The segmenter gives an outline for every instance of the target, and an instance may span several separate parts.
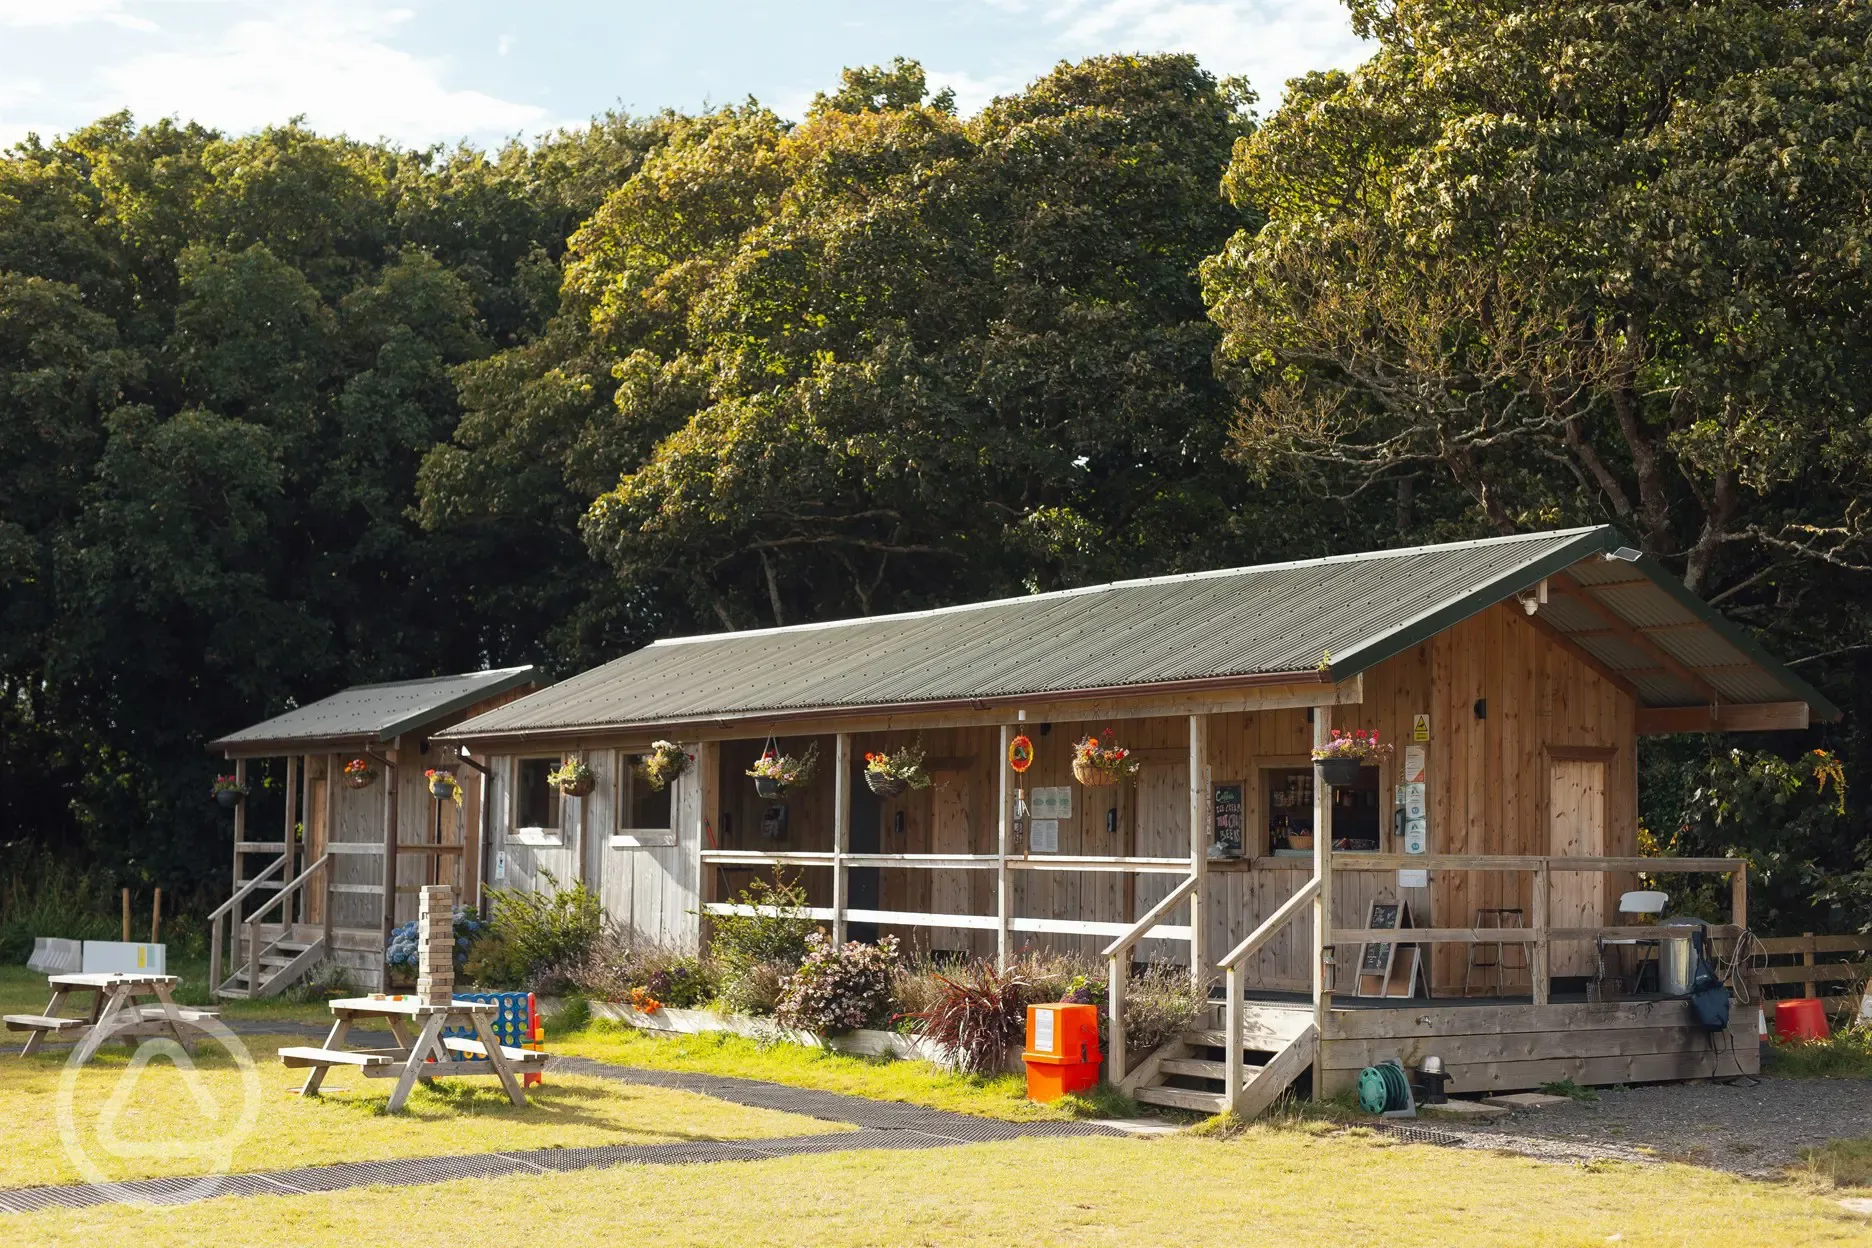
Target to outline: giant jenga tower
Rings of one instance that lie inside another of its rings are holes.
[[[421,889],[419,916],[419,972],[416,991],[419,999],[424,1005],[448,1007],[453,997],[454,936],[453,927],[454,889],[447,885],[430,885]]]

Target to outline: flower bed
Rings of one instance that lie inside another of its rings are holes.
[[[650,1013],[619,1002],[591,1001],[589,1005],[591,1016],[625,1024],[651,1033],[678,1034],[728,1033],[767,1042],[780,1042],[860,1056],[889,1056],[901,1059],[927,1061],[946,1069],[954,1066],[938,1046],[920,1037],[873,1029],[858,1029],[829,1037],[781,1026],[770,1019],[698,1009],[661,1008]],[[1003,1068],[1014,1073],[1022,1070],[1018,1046],[1009,1049]],[[556,1003],[541,1002],[541,1013],[550,1013]]]

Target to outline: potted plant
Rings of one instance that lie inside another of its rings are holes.
[[[352,789],[363,789],[373,784],[379,776],[368,760],[360,757],[350,761],[342,768],[345,784]]]
[[[924,767],[925,751],[918,745],[905,745],[892,752],[866,752],[865,757],[865,780],[872,792],[881,797],[895,797],[910,789],[920,789],[930,786],[931,780]]]
[[[1143,763],[1126,748],[1117,744],[1114,733],[1108,729],[1105,733],[1088,735],[1075,744],[1072,767],[1075,778],[1086,787],[1110,785],[1122,779],[1135,778]]]
[[[219,775],[214,780],[211,791],[214,798],[223,808],[232,808],[249,793],[249,788],[238,780],[235,775]]]
[[[754,778],[757,794],[763,798],[776,798],[784,795],[792,786],[808,781],[816,768],[818,753],[816,742],[803,755],[796,757],[778,753],[777,744],[770,740],[763,754],[745,774]]]
[[[432,796],[438,800],[460,802],[462,798],[462,790],[451,769],[434,768],[426,770],[425,774]]]
[[[1333,729],[1329,741],[1311,752],[1322,782],[1332,787],[1347,787],[1356,784],[1361,767],[1375,765],[1393,749],[1389,743],[1380,743],[1378,732],[1360,729],[1349,733]]]
[[[685,772],[692,760],[680,744],[665,740],[652,742],[651,751],[642,757],[637,766],[637,771],[654,791],[661,791]]]
[[[589,764],[578,758],[567,758],[559,767],[548,774],[548,783],[557,787],[564,796],[581,798],[591,793],[595,787],[595,774]]]

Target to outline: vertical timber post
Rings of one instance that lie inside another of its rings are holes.
[[[326,864],[321,873],[321,911],[322,933],[327,959],[334,956],[335,857],[331,849],[335,822],[334,799],[335,795],[334,778],[339,769],[339,755],[328,754],[323,784],[320,844]]]
[[[1201,713],[1189,716],[1189,760],[1188,795],[1190,850],[1190,870],[1198,881],[1189,898],[1190,948],[1190,974],[1193,984],[1206,995],[1208,978],[1205,954],[1204,926],[1205,918],[1204,893],[1209,834],[1208,824],[1210,768],[1208,758],[1209,716]]]
[[[849,903],[849,868],[845,857],[849,851],[852,808],[851,780],[852,762],[852,739],[849,733],[841,733],[836,736],[835,757],[833,866],[833,940],[841,946],[847,941],[848,925],[846,914]]]
[[[1746,862],[1739,862],[1731,874],[1731,899],[1732,911],[1731,922],[1738,930],[1738,939],[1741,931],[1748,927],[1748,867]]]
[[[1533,1005],[1542,1006],[1550,1003],[1551,942],[1549,937],[1551,868],[1550,860],[1544,856],[1535,873],[1531,903],[1535,940],[1530,961],[1531,992]]]
[[[1332,971],[1325,961],[1331,945],[1331,927],[1333,920],[1332,839],[1332,792],[1315,766],[1314,773],[1314,871],[1319,887],[1313,905],[1313,987],[1315,1024],[1322,1042],[1327,1035],[1326,1020],[1331,1008]],[[1315,749],[1323,748],[1330,738],[1334,705],[1325,704],[1314,707],[1313,739]]]
[[[297,877],[295,830],[299,823],[297,805],[300,782],[300,758],[289,754],[286,759],[286,771],[282,835],[284,866],[281,878],[283,884]],[[294,910],[301,902],[301,897],[291,897],[282,905],[281,922],[289,939],[294,921]]]
[[[382,870],[383,894],[382,898],[380,971],[385,987],[390,982],[387,957],[390,934],[395,925],[395,916],[398,878],[398,788],[400,781],[400,737],[387,752],[385,783]]]
[[[1005,971],[1012,957],[1011,938],[1012,884],[1008,863],[1012,842],[1013,796],[1009,753],[1014,733],[1011,726],[1003,723],[999,733],[999,750],[996,764],[998,813],[997,820],[997,967]]]

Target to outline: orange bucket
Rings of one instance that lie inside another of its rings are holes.
[[[1775,1009],[1775,1030],[1777,1039],[1782,1042],[1824,1040],[1830,1033],[1823,1004],[1818,998],[1802,998],[1779,1001]]]

